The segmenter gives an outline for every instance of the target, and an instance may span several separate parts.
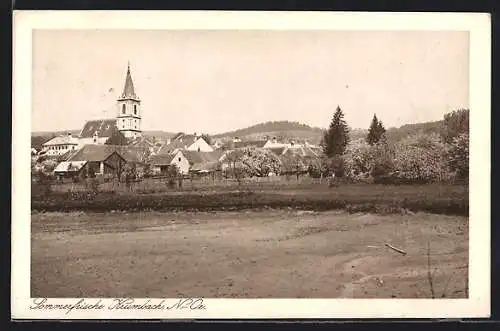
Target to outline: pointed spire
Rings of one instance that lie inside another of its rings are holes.
[[[121,96],[122,99],[138,99],[135,93],[134,87],[130,71],[130,62],[128,62],[127,69],[126,78],[123,92]]]

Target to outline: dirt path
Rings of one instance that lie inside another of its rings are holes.
[[[104,214],[66,213],[34,214],[32,220],[32,295],[54,297],[168,297],[191,296],[238,298],[295,297],[331,298],[338,297],[352,298],[429,297],[425,251],[427,241],[432,242],[433,262],[435,269],[435,287],[441,291],[447,285],[447,297],[465,297],[468,251],[467,218],[424,214],[387,216],[336,212],[303,212],[270,210],[227,213],[108,213]],[[405,257],[383,246],[386,241],[409,252]]]

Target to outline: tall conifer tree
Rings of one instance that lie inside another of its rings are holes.
[[[372,120],[372,121],[370,125],[368,134],[366,138],[367,143],[371,145],[378,143],[386,131],[381,121],[379,121],[375,113]]]
[[[322,145],[324,153],[329,157],[335,156],[339,156],[343,154],[349,141],[349,129],[345,120],[344,119],[344,115],[340,107],[338,105],[334,114],[328,130],[324,134]]]

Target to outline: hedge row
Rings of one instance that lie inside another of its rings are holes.
[[[333,196],[284,195],[277,193],[247,192],[224,192],[220,193],[191,193],[179,195],[140,195],[136,194],[122,195],[107,193],[92,194],[88,193],[63,193],[32,197],[32,211],[56,211],[60,212],[79,211],[103,212],[116,211],[146,211],[150,210],[161,211],[214,211],[260,209],[271,208],[275,209],[284,208],[291,208],[301,210],[315,210],[320,211],[342,209],[352,212],[397,213],[408,211],[455,215],[468,215],[469,204],[467,199],[452,197],[439,198],[415,197],[411,199],[398,199],[391,197],[350,196],[343,199]]]

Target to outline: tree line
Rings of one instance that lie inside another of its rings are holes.
[[[469,159],[469,109],[458,109],[444,115],[441,133],[420,131],[409,134],[396,142],[388,142],[386,130],[381,120],[374,113],[366,138],[349,141],[349,127],[344,119],[344,114],[339,105],[333,115],[329,128],[325,131],[321,145],[324,153],[324,158],[319,166],[320,170],[328,174],[334,172],[336,176],[348,178],[355,181],[394,182],[422,183],[438,181],[463,180],[468,179]]]

